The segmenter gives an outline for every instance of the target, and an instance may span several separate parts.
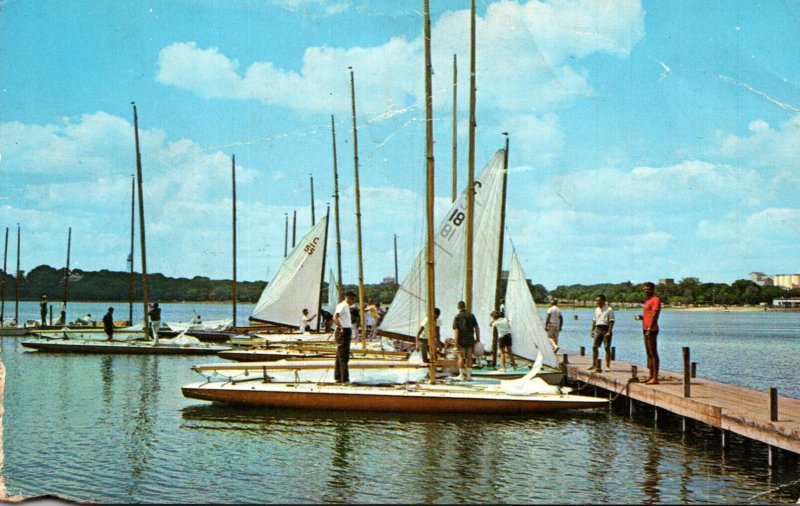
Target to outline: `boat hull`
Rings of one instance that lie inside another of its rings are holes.
[[[163,344],[155,345],[150,341],[113,342],[65,340],[34,340],[20,342],[23,347],[46,352],[92,354],[116,354],[181,355],[213,355],[225,349],[221,347],[207,346],[194,347],[190,346],[180,346]]]
[[[183,395],[188,398],[217,402],[277,408],[382,412],[435,413],[503,414],[539,413],[575,409],[596,408],[609,405],[607,400],[589,397],[557,394],[547,395],[515,396],[465,387],[452,387],[445,385],[438,389],[436,385],[415,385],[407,388],[348,385],[325,385],[305,383],[194,383],[182,387]]]

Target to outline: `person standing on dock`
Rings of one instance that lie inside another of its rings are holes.
[[[107,313],[103,317],[102,321],[105,334],[107,335],[107,341],[113,341],[114,326],[113,315],[114,308],[109,306]]]
[[[161,319],[161,309],[159,306],[158,302],[154,302],[151,306],[148,312],[149,321],[150,325],[150,330],[151,336],[154,340],[157,346],[159,342],[159,331]]]
[[[477,320],[473,313],[467,311],[465,301],[458,301],[458,308],[459,312],[455,317],[453,322],[454,336],[456,342],[458,346],[458,360],[459,374],[457,379],[471,380],[472,358],[474,344],[480,341],[480,331]]]
[[[655,285],[651,282],[645,282],[644,287],[645,301],[642,322],[644,341],[647,357],[647,365],[649,369],[649,378],[643,383],[648,384],[659,384],[658,376],[660,362],[657,350],[657,338],[659,331],[658,321],[661,309],[661,300],[659,296],[655,294]]]
[[[594,313],[590,335],[593,339],[592,358],[592,365],[587,369],[595,371],[598,359],[600,345],[603,344],[605,349],[605,357],[606,367],[610,368],[611,357],[610,357],[613,326],[615,321],[613,309],[606,303],[606,298],[604,294],[600,294],[595,298],[596,307]]]
[[[40,304],[40,308],[41,326],[43,327],[47,325],[47,319],[48,307],[47,294],[42,294]]]
[[[554,350],[558,349],[558,338],[563,326],[563,316],[558,306],[558,300],[552,299],[550,308],[548,310],[545,325],[546,331]]]
[[[338,304],[332,319],[336,325],[335,339],[337,344],[337,349],[334,378],[336,383],[349,383],[349,370],[348,366],[350,353],[350,348],[352,337],[352,327],[353,323],[351,319],[350,306],[354,304],[356,300],[355,292],[349,291],[345,295],[345,299]]]

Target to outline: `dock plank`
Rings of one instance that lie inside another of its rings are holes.
[[[646,378],[648,371],[644,366],[621,361],[612,361],[610,369],[603,368],[602,372],[590,371],[591,357],[568,353],[567,376],[572,379],[607,390],[614,395],[622,395],[637,401],[755,440],[796,453],[800,453],[800,399],[778,396],[778,421],[770,421],[769,392],[754,390],[701,377],[692,378],[690,384],[690,397],[684,397],[683,373],[664,370],[660,371],[660,383],[656,385],[646,385],[640,382]],[[633,380],[631,373],[631,365],[638,365],[638,377]]]

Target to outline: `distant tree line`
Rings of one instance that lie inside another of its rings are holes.
[[[197,276],[191,279],[185,278],[171,278],[159,273],[147,274],[149,300],[168,301],[232,301],[232,280],[212,280],[207,277]],[[68,300],[121,302],[129,300],[130,286],[130,274],[126,272],[118,272],[103,270],[94,272],[75,269],[70,271],[67,289]],[[21,273],[19,285],[19,295],[21,300],[39,300],[42,294],[47,294],[49,300],[56,301],[63,299],[66,268],[56,269],[42,264],[26,273]],[[237,282],[237,300],[244,302],[256,302],[265,287],[266,282]],[[5,286],[5,300],[14,299],[15,287],[15,277],[10,273],[4,276]],[[142,300],[142,281],[140,273],[134,273],[133,284],[133,300]]]
[[[720,283],[702,283],[696,278],[688,277],[673,285],[658,285],[657,292],[665,303],[676,305],[736,305],[768,303],[777,298],[800,297],[800,289],[788,290],[777,287],[762,287],[749,280],[737,280],[731,285]],[[223,302],[232,300],[232,280],[215,280],[201,276],[190,278],[171,278],[159,273],[148,274],[149,299],[161,301]],[[129,300],[129,273],[104,270],[94,272],[75,269],[70,272],[68,287],[68,300],[122,302]],[[553,298],[568,301],[579,301],[591,304],[597,294],[604,293],[610,302],[623,303],[641,303],[643,299],[642,285],[629,282],[618,283],[561,285],[549,292],[542,284],[528,284],[535,301],[540,305]],[[37,300],[45,293],[51,301],[62,300],[66,268],[56,269],[46,265],[42,265],[20,275],[19,290],[20,300]],[[366,301],[375,301],[387,306],[393,300],[398,285],[394,283],[364,284],[364,297]],[[237,285],[237,300],[241,302],[256,302],[268,283],[262,281],[254,282],[239,281]],[[0,283],[5,282],[5,300],[14,300],[16,280],[13,275],[0,273]],[[134,273],[133,300],[142,300],[141,274]],[[358,293],[358,285],[344,285],[344,290]],[[327,297],[327,284],[323,284],[323,303]],[[505,293],[505,280],[500,292]]]
[[[771,304],[773,299],[792,297],[800,297],[800,289],[786,290],[779,287],[761,286],[749,280],[738,280],[730,285],[723,283],[703,283],[696,277],[688,277],[675,284],[658,285],[656,291],[664,303],[675,305],[756,305],[763,303]],[[566,286],[558,286],[549,296],[559,299],[578,301],[593,301],[597,294],[604,293],[610,302],[625,303],[643,303],[643,284],[634,284],[628,281],[623,283],[586,285],[579,284]]]

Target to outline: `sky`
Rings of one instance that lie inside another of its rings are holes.
[[[41,264],[64,267],[71,226],[71,269],[125,271],[130,245],[131,185],[136,166],[132,101],[136,101],[140,139],[148,271],[175,277],[232,279],[232,156],[236,157],[237,279],[251,281],[271,279],[284,257],[286,217],[290,243],[295,212],[297,240],[311,227],[311,177],[314,183],[314,215],[319,220],[334,202],[332,122],[336,130],[344,283],[358,282],[354,162],[350,67],[354,80],[365,283],[376,283],[394,274],[394,235],[401,280],[425,241],[425,168],[423,19],[421,0],[177,0],[36,2],[9,0],[0,2],[0,235],[9,227],[8,266],[15,270],[17,223],[21,229],[21,269],[27,271]],[[477,1],[475,174],[509,138],[506,267],[512,243],[530,280],[551,289],[559,285],[696,277],[705,282],[731,283],[756,271],[772,274],[800,272],[800,58],[800,0],[702,0],[569,0]],[[437,223],[450,206],[452,190],[453,69],[456,56],[458,191],[467,179],[469,92],[469,1],[434,0],[431,7]],[[137,216],[135,262],[141,269]]]

